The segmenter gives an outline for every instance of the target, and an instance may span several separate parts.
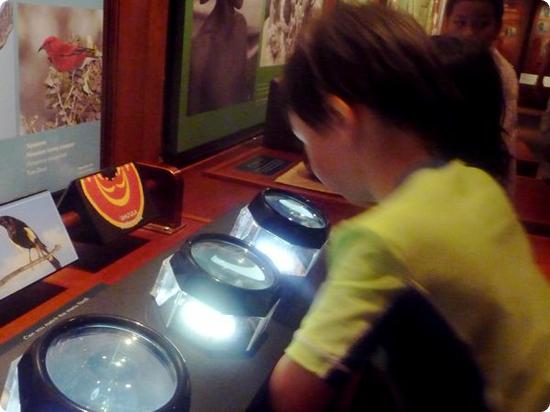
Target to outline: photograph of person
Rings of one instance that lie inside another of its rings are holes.
[[[194,0],[193,13],[188,100],[188,115],[210,111],[248,101],[253,98],[256,65],[258,53],[259,30],[262,8],[258,6],[258,0]]]

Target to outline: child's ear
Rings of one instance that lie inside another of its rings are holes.
[[[329,95],[326,99],[326,104],[328,105],[331,116],[331,122],[333,122],[335,126],[342,127],[347,127],[355,125],[356,121],[356,114],[352,107],[349,104],[339,97],[334,95]]]

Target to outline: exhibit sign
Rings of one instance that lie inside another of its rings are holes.
[[[136,227],[142,220],[145,202],[144,193],[140,177],[134,163],[129,163],[120,167],[117,167],[112,177],[109,178],[100,173],[84,178],[80,180],[80,187],[85,197],[91,206],[102,218],[116,227],[122,229],[127,229]]]
[[[106,244],[119,238],[125,234],[142,226],[154,219],[159,213],[148,189],[144,186],[136,166],[131,162],[120,166],[107,168],[96,173],[74,180],[70,185],[58,202],[58,209],[62,214],[71,211],[77,213],[79,217],[79,223],[69,227],[71,238],[76,241]]]
[[[0,206],[0,300],[33,283],[76,260],[78,257],[51,196],[50,192],[43,192]]]
[[[70,181],[98,170],[100,166],[100,129],[102,100],[103,10],[103,0],[38,0],[26,1],[10,0],[0,3],[0,74],[3,79],[0,83],[0,156],[0,202],[5,202],[43,190],[57,191],[65,188]]]
[[[179,9],[173,15],[174,32],[173,41],[169,48],[174,53],[171,77],[175,86],[170,90],[171,95],[168,111],[168,139],[166,147],[168,154],[175,155],[262,124],[265,120],[268,94],[271,80],[281,74],[283,65],[293,50],[301,28],[313,14],[320,11],[324,0],[243,0],[239,2],[224,0],[204,0],[182,1],[178,2]]]

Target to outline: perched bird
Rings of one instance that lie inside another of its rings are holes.
[[[54,36],[48,36],[38,50],[38,52],[45,50],[48,56],[49,61],[57,71],[62,72],[72,71],[81,67],[87,57],[95,57],[95,53],[93,49],[82,47],[77,44],[66,42]]]
[[[40,240],[35,232],[26,224],[20,220],[10,216],[0,216],[0,226],[3,226],[6,230],[11,241],[18,246],[29,250],[29,263],[32,261],[30,255],[32,249],[36,250],[39,257],[42,256],[47,256],[46,259],[53,265],[55,269],[60,269],[62,264],[48,251],[46,245]]]

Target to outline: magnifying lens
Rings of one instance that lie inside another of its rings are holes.
[[[327,239],[330,225],[323,213],[309,200],[301,196],[285,191],[277,189],[266,189],[253,199],[251,203],[241,210],[231,231],[232,235],[241,239],[254,246],[267,255],[282,274],[298,276],[306,276],[309,270],[318,257],[321,250]]]
[[[172,305],[169,314],[165,315],[166,323],[184,331],[187,335],[211,344],[217,345],[223,342],[227,345],[229,341],[248,350],[267,325],[279,300],[279,284],[278,273],[266,256],[245,242],[226,234],[201,234],[188,239],[177,253],[170,258],[169,263],[163,265],[152,293],[160,306],[167,304]]]
[[[73,318],[55,327],[33,343],[23,356],[18,365],[19,387],[21,411],[89,412],[126,411],[140,412],[165,411],[188,411],[190,403],[190,383],[184,360],[173,344],[155,331],[138,322],[121,317],[98,315],[86,315]]]

